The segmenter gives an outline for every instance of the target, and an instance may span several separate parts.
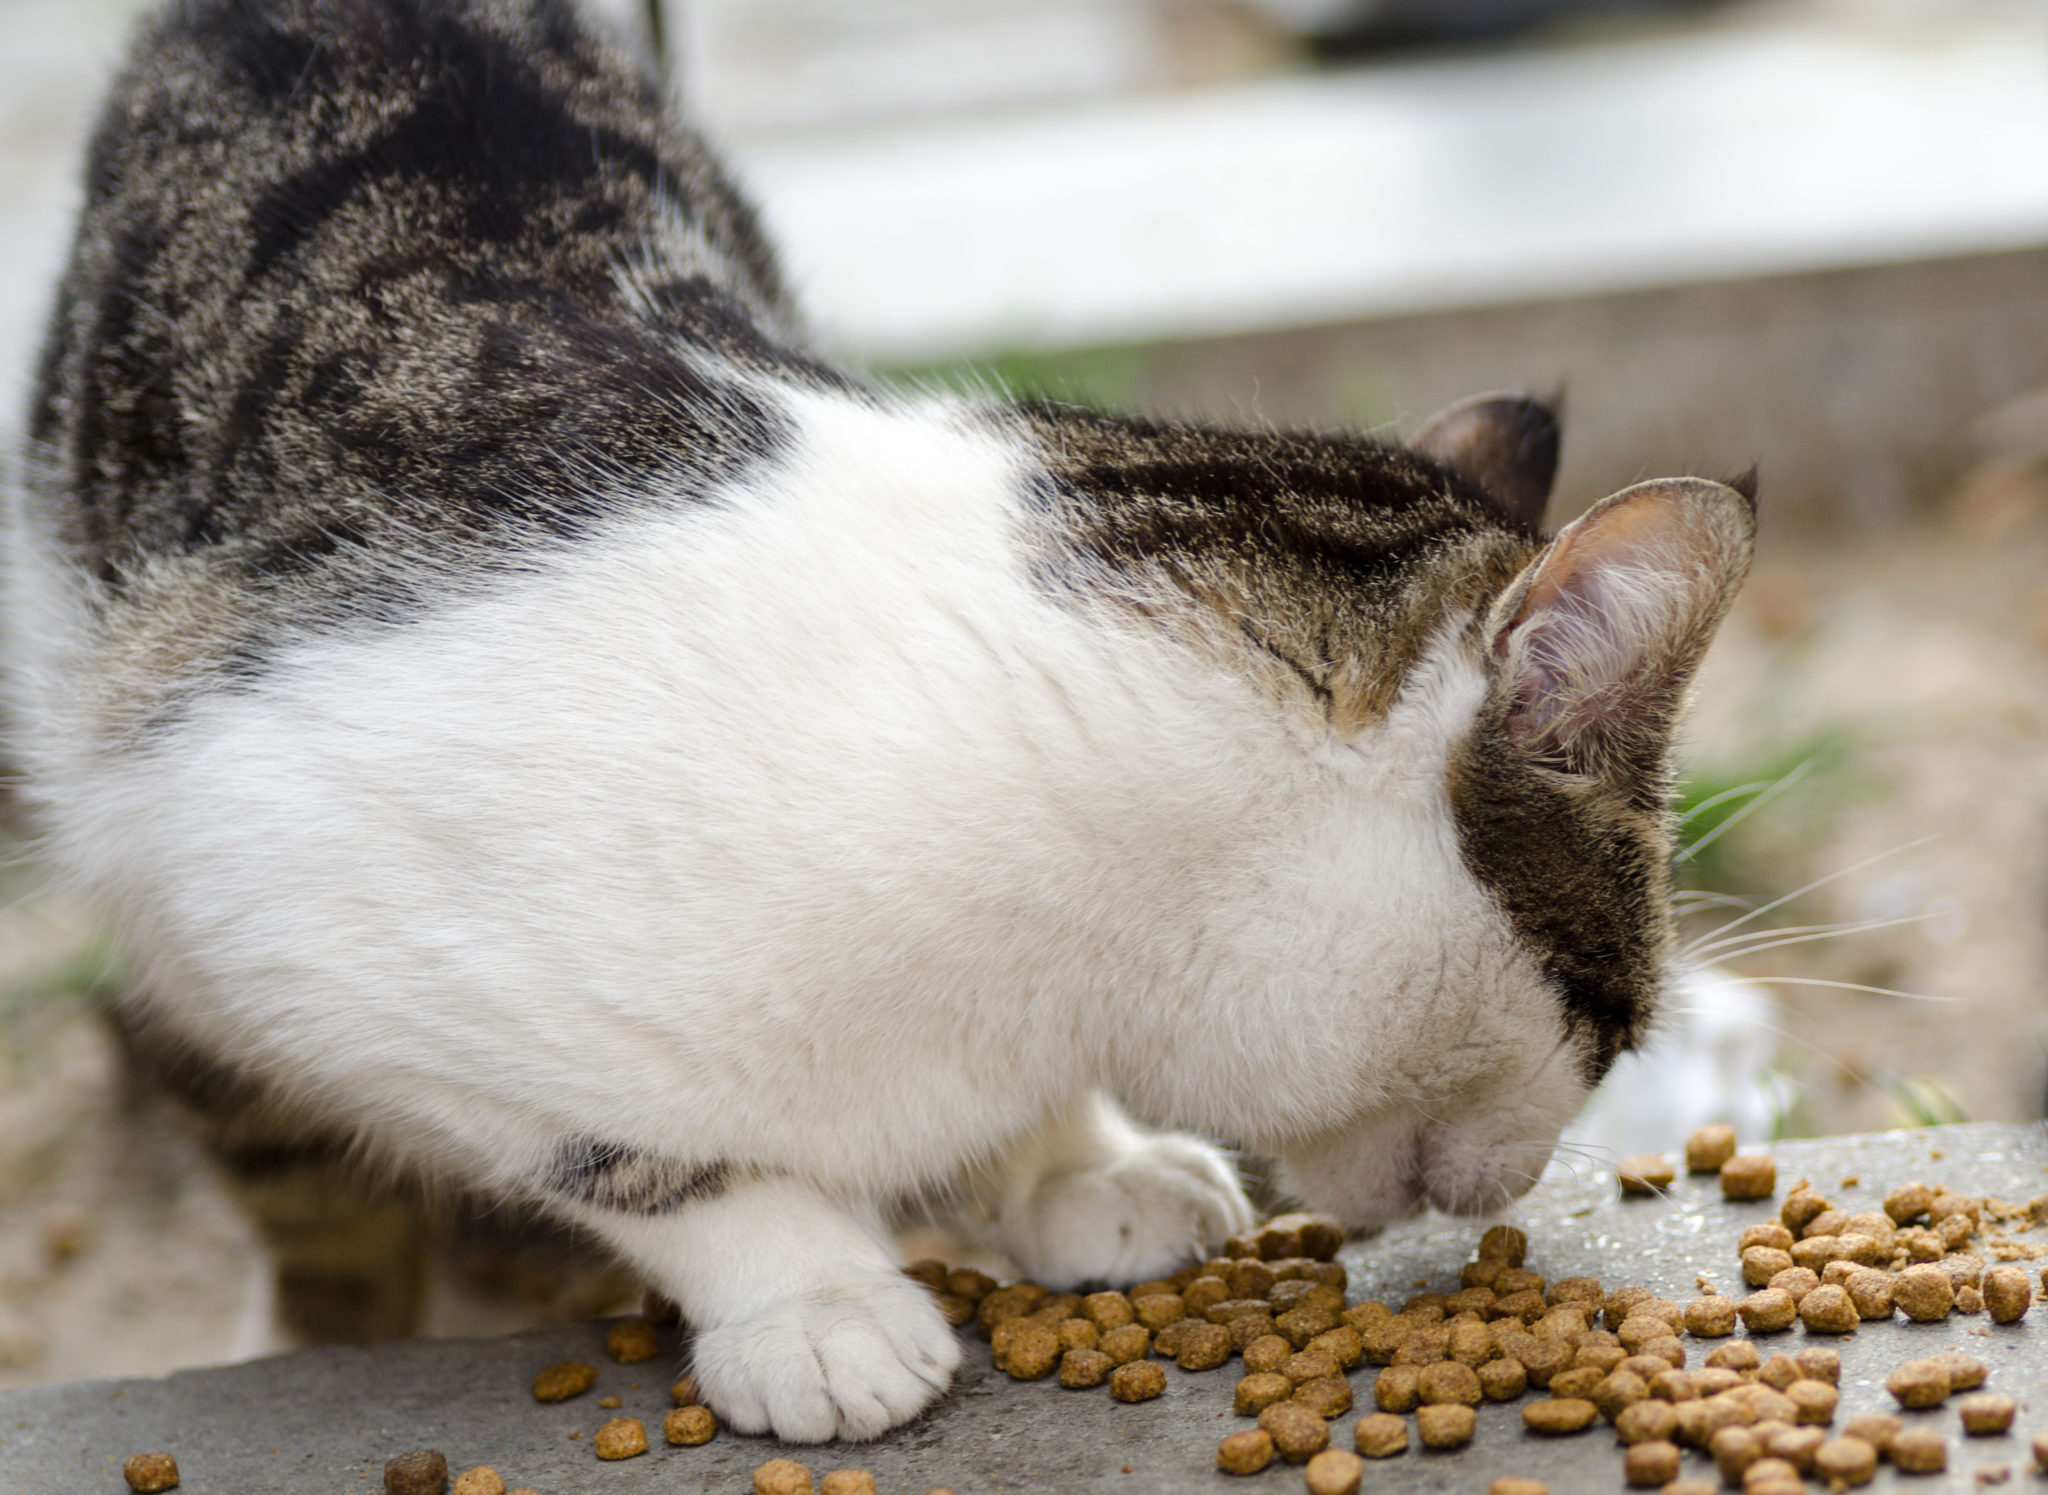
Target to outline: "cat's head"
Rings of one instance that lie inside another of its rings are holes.
[[[1247,1022],[1300,1037],[1247,1048],[1259,1077],[1206,1123],[1282,1160],[1304,1201],[1362,1227],[1423,1204],[1482,1211],[1523,1192],[1543,1170],[1559,1134],[1615,1059],[1644,1037],[1667,972],[1671,838],[1668,754],[1689,684],[1749,565],[1755,523],[1749,487],[1689,478],[1640,483],[1606,498],[1548,540],[1539,527],[1559,451],[1555,417],[1535,401],[1493,396],[1456,407],[1427,425],[1407,450],[1333,439],[1229,435],[1150,427],[1070,431],[1066,459],[1088,496],[1095,554],[1130,575],[1164,577],[1147,611],[1300,727],[1302,819],[1204,938],[1244,954],[1234,1002]],[[1158,1107],[1188,1120],[1200,1111],[1190,1085]]]
[[[1475,617],[1463,651],[1485,680],[1476,711],[1448,745],[1442,786],[1462,870],[1479,896],[1444,924],[1445,961],[1470,973],[1466,1001],[1445,993],[1442,1026],[1422,1040],[1433,1053],[1403,1056],[1411,1076],[1408,1094],[1283,1149],[1296,1188],[1359,1226],[1425,1202],[1461,1213],[1491,1208],[1522,1192],[1541,1172],[1561,1131],[1614,1060],[1644,1037],[1666,978],[1670,933],[1668,868],[1673,849],[1668,757],[1689,684],[1749,565],[1754,533],[1754,485],[1675,479],[1639,483],[1601,501],[1536,551]],[[1556,426],[1546,409],[1529,401],[1495,397],[1460,406],[1426,426],[1413,444],[1446,467],[1481,483],[1512,520],[1538,523],[1556,461]]]

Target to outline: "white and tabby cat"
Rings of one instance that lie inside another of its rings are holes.
[[[203,1075],[252,1135],[295,1137],[532,1205],[596,1235],[685,1308],[706,1396],[734,1426],[800,1439],[878,1435],[944,1392],[959,1349],[931,1300],[893,1264],[881,1221],[905,1200],[945,1199],[1040,1281],[1127,1280],[1162,1272],[1249,1219],[1231,1163],[1179,1127],[1280,1156],[1303,1199],[1361,1227],[1427,1204],[1481,1211],[1524,1190],[1595,1079],[1645,1030],[1666,954],[1667,748],[1688,682],[1748,563],[1750,495],[1698,478],[1628,488],[1547,543],[1536,528],[1556,458],[1555,422],[1535,403],[1493,398],[1447,412],[1407,450],[1349,437],[1215,431],[1039,406],[893,398],[811,357],[745,205],[644,78],[555,0],[180,0],[149,25],[91,147],[84,218],[43,364],[9,536],[6,618],[18,751],[52,859],[112,919],[135,965],[121,1018],[169,1072]]]

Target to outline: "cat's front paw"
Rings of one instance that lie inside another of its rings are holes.
[[[1025,1202],[1000,1223],[1004,1246],[1029,1278],[1059,1289],[1093,1281],[1128,1283],[1168,1273],[1230,1235],[1249,1229],[1255,1217],[1230,1161],[1218,1149],[1189,1136],[1141,1135],[1101,1157],[1047,1172]]]
[[[871,1439],[915,1416],[945,1392],[961,1357],[957,1340],[924,1287],[892,1270],[820,1286],[738,1320],[700,1330],[695,1342],[694,1367],[707,1402],[738,1432],[772,1434],[789,1442],[818,1442],[833,1438]]]

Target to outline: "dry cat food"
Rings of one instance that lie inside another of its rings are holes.
[[[840,1469],[831,1471],[824,1475],[819,1485],[819,1495],[877,1495],[877,1486],[873,1473],[858,1469]]]
[[[1311,1457],[1303,1472],[1308,1495],[1357,1495],[1362,1483],[1364,1466],[1358,1455],[1338,1449],[1327,1449]]]
[[[131,1490],[146,1495],[173,1489],[179,1485],[178,1469],[174,1456],[161,1452],[147,1452],[129,1456],[123,1463],[123,1477]]]
[[[595,1366],[578,1360],[551,1364],[535,1375],[532,1382],[532,1393],[536,1400],[546,1403],[565,1401],[589,1391],[595,1384],[598,1372]]]
[[[655,1358],[662,1352],[659,1336],[653,1325],[645,1318],[636,1316],[617,1320],[608,1329],[605,1337],[606,1353],[619,1364],[634,1364]]]
[[[629,1417],[616,1417],[604,1422],[593,1436],[592,1445],[597,1458],[608,1461],[622,1460],[646,1453],[649,1446],[644,1425],[640,1419]]]
[[[1257,1474],[1270,1464],[1275,1454],[1275,1444],[1270,1434],[1261,1427],[1231,1434],[1222,1439],[1218,1447],[1217,1466],[1223,1472],[1238,1475]]]
[[[778,1458],[758,1466],[753,1475],[753,1489],[756,1495],[814,1495],[813,1480],[808,1467],[797,1461],[785,1458]]]
[[[409,1452],[390,1459],[384,1467],[384,1488],[387,1495],[442,1495],[447,1490],[449,1479],[446,1457],[438,1450],[424,1449]]]
[[[665,1442],[677,1446],[698,1446],[710,1442],[719,1427],[714,1413],[707,1407],[698,1405],[676,1407],[664,1414],[662,1425]]]
[[[1956,1405],[1964,1431],[1973,1436],[2002,1435],[2010,1430],[2016,1411],[2014,1398],[2000,1394],[1979,1392],[1962,1397]]]
[[[1839,1207],[1803,1179],[1790,1187],[1773,1215],[1743,1227],[1733,1253],[1748,1295],[1725,1295],[1706,1274],[1688,1303],[1580,1276],[1551,1280],[1528,1266],[1528,1237],[1510,1225],[1487,1229],[1450,1291],[1418,1281],[1405,1301],[1349,1303],[1335,1224],[1304,1216],[1283,1217],[1228,1243],[1228,1253],[1120,1293],[1056,1294],[1032,1283],[999,1284],[931,1262],[905,1269],[940,1298],[966,1303],[998,1366],[1019,1380],[1051,1375],[1076,1391],[1108,1383],[1118,1399],[1143,1400],[1165,1391],[1164,1359],[1196,1374],[1238,1362],[1229,1407],[1257,1425],[1233,1430],[1217,1444],[1217,1469],[1248,1476],[1282,1459],[1300,1466],[1310,1489],[1354,1490],[1365,1460],[1401,1457],[1412,1445],[1454,1450],[1471,1440],[1485,1404],[1538,1395],[1520,1408],[1528,1435],[1567,1436],[1612,1423],[1627,1483],[1673,1495],[1710,1495],[1725,1484],[1751,1495],[1800,1495],[1814,1479],[1838,1492],[1866,1482],[1888,1457],[1902,1472],[1946,1467],[1946,1447],[1938,1431],[1869,1413],[1836,1430],[1842,1358],[1822,1340],[1901,1315],[1933,1323],[1959,1311],[1998,1325],[2025,1317],[2035,1294],[2029,1275],[2000,1256],[2033,1253],[1984,1229],[1985,1221],[2018,1219],[2012,1208],[1915,1183],[1891,1191],[1880,1210]],[[1772,1199],[1777,1189],[1772,1159],[1739,1154],[1727,1129],[1708,1129],[1687,1141],[1687,1169],[1715,1173],[1728,1199]],[[1985,1382],[1983,1362],[1950,1350],[1899,1365],[1887,1383],[1902,1407],[1929,1408]],[[1349,1410],[1357,1368],[1370,1368],[1373,1404],[1335,1448],[1331,1420]],[[1957,1404],[1966,1429],[2011,1424],[2011,1402],[1998,1397]],[[1631,1158],[1622,1171],[1657,1188],[1676,1179],[1660,1159]],[[1510,1478],[1493,1482],[1499,1495],[1543,1488]],[[2048,1218],[2048,1195],[2018,1230]]]
[[[455,1479],[449,1495],[507,1495],[507,1488],[502,1478],[495,1469],[485,1466],[479,1466],[464,1472]]]

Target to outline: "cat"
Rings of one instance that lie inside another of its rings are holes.
[[[886,1222],[911,1205],[951,1212],[1042,1283],[1125,1282],[1165,1272],[1252,1220],[1226,1140],[1280,1160],[1301,1199],[1363,1229],[1426,1205],[1484,1212],[1533,1183],[1562,1125],[1653,1016],[1667,947],[1668,752],[1690,678],[1748,567],[1754,486],[1683,477],[1630,486],[1545,538],[1559,428],[1539,401],[1484,397],[1446,411],[1405,447],[1344,435],[1219,430],[1034,402],[888,393],[813,354],[750,207],[647,76],[560,0],[178,0],[146,24],[90,146],[82,221],[43,357],[6,530],[5,618],[13,744],[50,864],[96,901],[133,963],[120,1020],[167,1072],[228,1115],[250,1173],[322,1152],[526,1205],[601,1242],[684,1310],[704,1396],[732,1427],[797,1440],[876,1437],[942,1396],[960,1352],[934,1301],[891,1258]]]

